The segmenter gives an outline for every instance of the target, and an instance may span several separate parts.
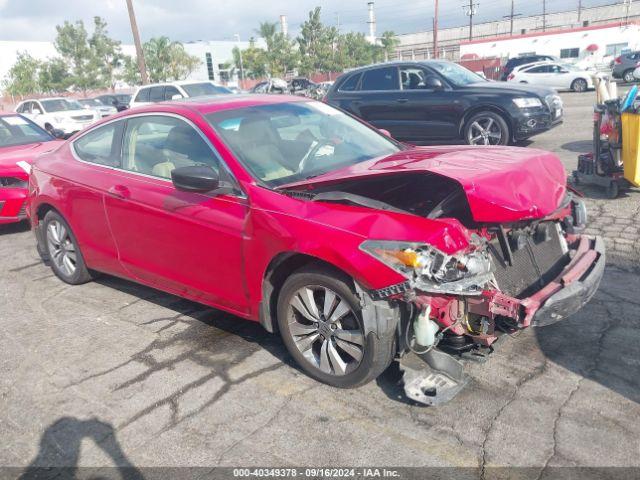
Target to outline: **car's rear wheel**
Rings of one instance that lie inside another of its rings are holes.
[[[74,285],[82,284],[92,280],[92,276],[87,268],[79,248],[77,241],[68,224],[58,213],[52,210],[46,214],[43,223],[45,242],[45,246],[50,265],[55,275],[65,282]]]
[[[375,378],[386,369],[392,360],[393,338],[380,339],[375,331],[365,335],[359,300],[350,286],[347,278],[329,269],[321,268],[306,268],[291,275],[285,282],[279,295],[277,312],[279,330],[289,352],[304,371],[317,380],[337,387],[348,388],[360,386]]]
[[[488,111],[475,114],[466,122],[464,130],[464,137],[467,144],[472,145],[507,145],[509,142],[509,129],[507,124],[503,117],[493,112]]]
[[[587,90],[588,86],[587,81],[583,79],[579,78],[574,80],[571,85],[571,89],[575,92],[583,92]]]
[[[634,70],[633,69],[629,69],[623,73],[623,79],[625,83],[633,83],[635,80],[634,73],[633,75]]]

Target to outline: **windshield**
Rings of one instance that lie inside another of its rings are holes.
[[[54,99],[50,100],[42,100],[40,101],[44,108],[46,112],[56,112],[74,110],[82,110],[82,106],[77,102],[73,100],[61,99]]]
[[[431,61],[427,65],[434,69],[456,86],[463,86],[480,82],[486,82],[487,80],[479,75],[457,64],[450,62]]]
[[[214,85],[210,83],[204,82],[206,83],[198,83],[194,84],[182,85],[181,86],[185,91],[189,97],[197,97],[211,95],[226,94],[230,94],[234,92],[224,87]]]
[[[81,99],[77,101],[82,105],[91,106],[96,106],[100,107],[103,106],[101,102],[99,100],[95,99]]]
[[[393,140],[334,108],[319,102],[297,102],[256,106],[213,113],[206,116],[211,125],[235,155],[255,177],[271,188],[317,176],[334,170],[398,152],[402,147]]]
[[[25,118],[19,115],[11,115],[9,116],[0,116],[0,148],[19,145],[49,141],[54,139],[47,132]]]

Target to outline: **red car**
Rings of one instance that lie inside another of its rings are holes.
[[[434,404],[452,397],[464,383],[456,358],[489,353],[498,337],[532,325],[547,325],[574,313],[592,297],[603,274],[605,255],[602,240],[579,234],[587,219],[583,203],[566,188],[566,174],[556,155],[533,149],[498,147],[447,147],[415,148],[399,143],[358,120],[322,103],[296,97],[256,95],[198,99],[153,105],[121,113],[86,130],[34,164],[30,186],[30,214],[40,252],[60,279],[74,285],[89,281],[98,271],[122,277],[257,321],[270,332],[279,331],[288,350],[304,370],[314,378],[338,387],[356,387],[378,376],[394,358],[422,359],[426,374],[416,374],[415,361],[405,361],[405,390],[412,399]]]
[[[39,155],[56,147],[60,142],[36,124],[19,114],[0,112],[0,225],[18,222],[26,219],[26,202],[28,191],[28,174],[32,161]]]

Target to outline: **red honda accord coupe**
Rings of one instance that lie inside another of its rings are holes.
[[[405,390],[410,397],[431,405],[452,397],[466,382],[456,371],[459,359],[490,352],[498,337],[532,325],[545,326],[573,314],[592,297],[604,272],[605,253],[602,240],[579,234],[587,219],[583,203],[566,188],[566,174],[558,158],[540,150],[505,147],[448,147],[416,148],[402,144],[358,120],[323,103],[297,97],[256,95],[198,99],[154,105],[121,113],[87,129],[35,163],[30,180],[30,214],[40,253],[60,279],[73,285],[87,282],[100,272],[122,277],[260,322],[270,332],[279,331],[290,354],[311,377],[335,386],[354,387],[376,378],[394,359],[419,358],[428,374],[416,374],[415,362],[405,364]]]
[[[19,222],[26,219],[26,202],[28,190],[28,176],[31,162],[39,155],[56,147],[57,142],[54,137],[37,125],[21,115],[12,113],[8,114],[0,112],[0,225],[5,224]]]

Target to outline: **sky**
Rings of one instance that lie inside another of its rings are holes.
[[[323,21],[328,24],[340,25],[342,31],[367,31],[367,0],[133,0],[142,39],[163,35],[182,42],[197,40],[231,40],[236,32],[244,41],[256,35],[255,30],[262,21],[278,21],[280,14],[287,15],[291,34],[295,35],[311,9],[317,6],[322,7]],[[132,43],[131,34],[125,0],[0,0],[0,40],[31,40],[50,41],[55,38],[55,26],[66,21],[82,20],[89,25],[94,16],[101,16],[107,21],[111,36],[125,43]],[[379,34],[386,30],[402,33],[431,30],[434,0],[375,0]],[[462,0],[440,0],[440,27],[464,25],[468,23],[463,6],[470,2]],[[510,11],[511,0],[472,0],[477,6],[476,23],[500,19]],[[542,0],[515,0],[515,13],[530,15],[542,13]],[[577,7],[578,0],[546,0],[548,12],[563,11]],[[582,0],[583,7],[615,3],[616,0]]]

